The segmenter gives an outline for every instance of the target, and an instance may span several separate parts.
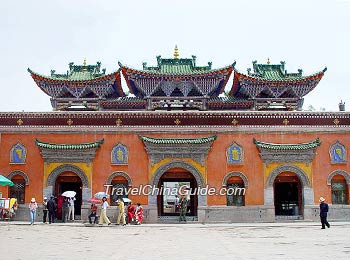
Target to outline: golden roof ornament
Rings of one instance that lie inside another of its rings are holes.
[[[268,64],[270,64],[270,58],[268,56],[267,63]]]
[[[84,59],[83,64],[83,66],[86,66],[87,62],[85,57]]]
[[[174,54],[174,59],[178,59],[179,58],[179,54],[177,45],[175,45]]]

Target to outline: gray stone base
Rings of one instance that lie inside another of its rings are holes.
[[[274,206],[258,205],[260,206],[245,206],[241,207],[227,206],[214,206],[198,207],[198,215],[197,213],[198,223],[215,223],[222,222],[220,223],[243,222],[276,222]],[[329,205],[328,219],[331,221],[350,221],[350,205]],[[305,205],[303,212],[303,219],[306,221],[319,221],[319,205]],[[144,214],[143,223],[155,223],[159,222],[159,218],[157,208],[153,206],[143,206]],[[19,205],[15,217],[10,220],[29,221],[30,218],[29,213],[28,204]],[[107,215],[112,222],[116,222],[119,210],[117,206],[112,206],[107,209]],[[81,219],[83,222],[87,222],[90,211],[90,205],[82,205],[81,212]],[[38,207],[36,221],[41,222],[43,213],[41,205]]]
[[[329,204],[328,220],[331,221],[350,221],[350,205],[333,205]],[[309,206],[305,206],[304,211],[304,220],[320,221],[319,212],[319,205],[311,205]]]
[[[202,223],[226,222],[275,222],[274,206],[247,206],[241,207],[229,206],[212,206],[210,207],[202,207],[198,208],[198,221]]]

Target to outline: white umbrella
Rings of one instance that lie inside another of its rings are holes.
[[[76,193],[75,191],[66,191],[61,194],[61,195],[65,197],[71,197],[69,198],[75,197]]]
[[[94,197],[100,199],[102,199],[104,197],[109,198],[109,195],[104,192],[98,192],[96,193],[95,193]]]
[[[128,198],[123,198],[123,201],[128,203],[132,201]]]

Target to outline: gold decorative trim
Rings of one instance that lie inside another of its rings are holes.
[[[119,126],[123,125],[122,124],[122,121],[119,117],[116,121],[116,125]]]
[[[286,127],[289,123],[289,120],[288,119],[285,119],[284,118],[283,123]]]

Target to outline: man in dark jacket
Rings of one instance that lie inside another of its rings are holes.
[[[322,230],[323,228],[324,230],[326,225],[329,229],[330,227],[330,225],[327,220],[328,206],[327,202],[326,204],[325,202],[325,198],[321,197],[320,198],[319,200],[320,204],[320,217],[322,226]]]
[[[62,205],[62,222],[65,222],[63,223],[67,222],[68,218],[68,212],[70,205],[70,204],[67,197],[64,197],[64,199]]]
[[[54,196],[51,196],[49,201],[47,202],[47,206],[49,218],[49,224],[54,223],[54,219],[56,208],[56,204],[54,200]]]

